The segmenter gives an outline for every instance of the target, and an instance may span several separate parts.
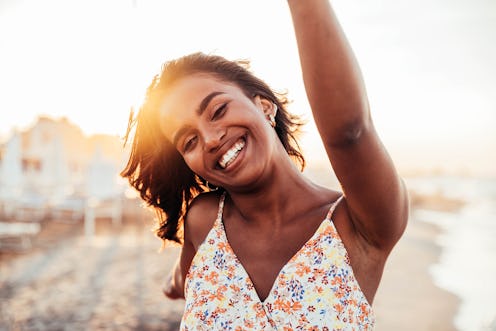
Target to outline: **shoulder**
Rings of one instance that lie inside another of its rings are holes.
[[[190,204],[184,221],[185,236],[193,245],[195,249],[203,242],[214,223],[216,219],[220,200],[222,194],[218,192],[211,192],[207,193],[203,193],[197,196]]]

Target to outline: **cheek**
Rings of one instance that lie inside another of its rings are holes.
[[[193,153],[189,153],[185,155],[183,155],[184,160],[188,167],[195,173],[201,176],[202,171],[203,167],[203,161],[199,152],[194,152]]]

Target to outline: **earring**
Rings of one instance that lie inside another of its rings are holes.
[[[220,188],[219,187],[211,184],[207,181],[205,179],[205,186],[211,191],[216,191]]]
[[[278,109],[278,108],[277,104],[273,103],[273,113],[271,114],[269,114],[269,121],[272,127],[275,128],[276,126],[275,116],[276,116]]]
[[[268,116],[269,118],[269,122],[272,127],[275,128],[276,124],[275,117],[273,114],[269,114]]]

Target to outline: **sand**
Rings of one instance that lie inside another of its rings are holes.
[[[395,330],[410,331],[447,331],[456,330],[453,320],[458,308],[459,300],[456,296],[435,286],[429,273],[429,266],[437,262],[441,249],[434,243],[439,231],[435,226],[412,218],[409,223],[404,235],[389,257],[380,286],[375,298],[373,306],[376,313],[376,331],[391,331]]]
[[[44,232],[35,244],[38,248],[30,252],[2,254],[0,265],[0,330],[177,330],[184,302],[165,300],[161,292],[161,285],[179,250],[170,248],[162,253],[157,252],[161,243],[149,230],[150,224],[127,222],[124,226],[117,228],[111,226],[110,220],[98,220],[95,237],[90,240],[84,237],[82,223],[73,225],[50,223],[44,225]]]
[[[97,220],[96,237],[90,240],[84,237],[82,223],[64,224],[49,221],[44,224],[42,232],[35,240],[33,249],[23,252],[0,252],[0,330],[177,330],[184,302],[164,299],[160,289],[167,273],[178,253],[178,248],[169,248],[159,254],[160,242],[149,230],[151,223],[141,220],[136,221],[127,220],[122,227],[113,227],[109,220]],[[458,305],[458,298],[434,286],[427,267],[435,262],[439,254],[439,249],[433,241],[438,232],[434,226],[412,220],[404,236],[390,257],[374,305],[377,315],[377,331],[400,330],[454,330],[452,321]]]

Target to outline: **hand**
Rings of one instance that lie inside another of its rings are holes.
[[[168,276],[162,289],[163,294],[168,298],[173,300],[180,299],[184,298],[184,295],[178,292],[175,286],[173,274],[172,274]]]

